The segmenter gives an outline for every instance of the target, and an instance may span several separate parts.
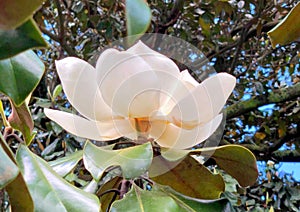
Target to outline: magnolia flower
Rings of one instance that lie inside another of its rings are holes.
[[[119,51],[115,49],[107,49],[100,55],[95,68],[83,60],[73,57],[69,57],[55,62],[56,66],[63,88],[68,100],[82,116],[51,109],[45,109],[45,115],[74,135],[94,140],[106,141],[116,139],[123,136],[134,140],[139,136],[154,139],[161,147],[183,149],[189,148],[205,140],[214,133],[220,124],[222,119],[221,111],[227,99],[235,86],[235,77],[225,73],[220,73],[208,78],[199,84],[186,70],[181,72],[173,61],[167,57],[151,49],[140,41],[126,51]]]

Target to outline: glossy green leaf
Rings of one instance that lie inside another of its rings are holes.
[[[215,160],[218,166],[232,176],[238,181],[240,185],[244,187],[252,185],[255,183],[258,176],[258,172],[257,168],[256,159],[254,155],[246,148],[239,145],[225,145],[219,147],[213,148],[209,148],[194,150],[191,152],[201,152],[201,155],[204,156],[208,153],[208,155]]]
[[[230,203],[227,199],[206,200],[205,200],[193,198],[183,195],[179,193],[167,186],[156,185],[159,189],[161,191],[167,194],[173,198],[181,208],[186,209],[186,211],[193,212],[199,212],[197,211],[206,212],[216,211],[221,212],[234,211]]]
[[[139,212],[144,211],[142,212],[166,211],[170,211],[174,212],[181,211],[187,211],[182,209],[181,208],[176,202],[173,198],[164,193],[160,191],[148,191],[140,189],[139,187],[133,184],[131,190],[127,193],[123,199],[115,201],[112,205],[111,212],[122,212],[126,211],[135,212]]]
[[[163,186],[155,184],[150,191],[144,190],[133,184],[131,190],[127,193],[123,199],[115,201],[112,205],[111,212],[125,211],[138,212],[142,211],[146,212],[159,211],[186,212],[197,212],[199,211],[204,212],[219,211],[217,212],[227,211],[231,211],[232,208],[228,200],[224,199],[210,200],[202,200],[188,197],[181,194],[175,191],[167,186]]]
[[[219,198],[221,193],[225,190],[225,185],[222,177],[218,174],[214,174],[210,172],[207,168],[199,163],[193,158],[189,156],[180,162],[177,166],[173,167],[172,164],[161,157],[161,163],[153,164],[149,171],[149,175],[151,176],[152,169],[154,165],[156,165],[162,169],[166,167],[170,167],[170,170],[164,174],[153,177],[151,179],[160,184],[169,186],[178,192],[191,197],[202,199],[214,199]]]
[[[83,151],[78,151],[69,155],[58,159],[53,161],[50,161],[49,164],[53,169],[53,170],[61,176],[63,177],[65,176],[73,170],[77,164],[82,158],[83,154]]]
[[[16,157],[18,163],[21,171],[29,188],[31,194],[35,204],[35,211],[43,211],[51,209],[51,211],[96,211],[98,212],[100,208],[100,204],[98,199],[95,195],[85,192],[70,184],[62,178],[55,172],[51,168],[46,162],[32,153],[30,151],[25,145],[21,145],[18,150]]]
[[[32,212],[34,208],[33,202],[27,186],[21,173],[20,171],[17,176],[12,182],[8,184],[5,188],[9,195],[9,199],[12,209],[12,211],[17,212]],[[3,138],[2,134],[0,132],[0,143],[2,146],[4,150],[9,157],[11,161],[13,161],[16,166],[17,164],[13,154],[10,149],[7,145]]]
[[[28,107],[26,103],[27,102],[25,102],[19,106],[16,106],[12,101],[11,103],[12,111],[9,117],[8,116],[8,121],[13,128],[22,132],[22,134],[24,138],[26,144],[29,145],[36,134],[32,132],[32,131],[34,127],[34,124]]]
[[[0,146],[0,159],[1,157],[0,164],[0,189],[1,189],[16,178],[19,173],[19,170],[15,163],[12,161],[3,149],[1,145]]]
[[[1,0],[0,15],[0,29],[11,29],[21,25],[23,23],[31,17],[34,12],[38,9],[44,0],[20,0],[16,1],[8,0]]]
[[[299,41],[300,37],[300,20],[299,16],[300,12],[300,2],[298,2],[298,3],[289,13],[282,21],[271,30],[268,32],[268,36],[270,37],[273,49],[277,44],[284,45],[294,41]]]
[[[151,22],[151,11],[146,1],[144,0],[126,0],[126,17],[127,35],[133,37],[129,37],[129,43],[132,44],[136,40],[144,33],[146,32]]]
[[[17,106],[21,105],[25,100],[29,94],[33,91],[39,82],[43,74],[45,69],[44,65],[38,57],[33,51],[29,50],[16,56],[5,60],[0,60],[0,91],[11,98]]]
[[[30,19],[16,29],[6,30],[1,30],[0,28],[0,60],[8,58],[13,56],[24,51],[32,48],[47,47],[47,43],[46,42],[41,35],[41,34],[35,23],[32,19]]]
[[[83,161],[86,168],[92,175],[94,179],[98,181],[101,177],[103,173],[108,167],[113,166],[120,166],[122,170],[123,176],[126,178],[132,178],[137,177],[144,173],[149,167],[152,161],[153,152],[152,151],[152,147],[149,142],[142,145],[127,148],[118,150],[110,150],[95,146],[90,142],[86,142],[84,149]]]

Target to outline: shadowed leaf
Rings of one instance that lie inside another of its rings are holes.
[[[44,0],[20,0],[16,1],[8,0],[1,0],[0,5],[0,29],[11,29],[16,27],[20,25],[30,18],[34,12],[38,9]]]
[[[8,58],[13,56],[26,50],[33,48],[43,47],[47,47],[47,44],[41,35],[41,33],[32,19],[30,19],[20,26],[18,28],[9,30],[1,30],[0,28],[0,60]]]
[[[24,180],[23,176],[20,171],[17,176],[12,182],[8,184],[5,188],[9,195],[9,199],[12,209],[12,211],[17,212],[32,212],[34,208],[33,202],[28,189],[27,185]],[[7,145],[3,138],[1,132],[0,134],[0,144],[2,145],[3,149],[9,157],[14,164],[17,165],[13,154],[10,149]],[[2,161],[2,156],[1,159]]]
[[[218,173],[217,175],[212,173],[205,167],[199,163],[192,157],[188,156],[183,160],[174,168],[171,163],[161,158],[161,163],[157,165],[163,168],[165,168],[161,166],[170,166],[170,171],[158,176],[151,178],[157,183],[169,186],[178,192],[191,197],[202,199],[214,199],[219,198],[220,194],[225,190],[225,185],[222,177]],[[151,177],[151,167],[149,171]]]
[[[11,103],[12,111],[9,117],[8,116],[8,121],[13,128],[18,130],[22,133],[26,144],[29,145],[34,137],[36,133],[32,133],[33,127],[34,129],[34,124],[28,107],[26,103],[25,102],[19,106],[16,106],[12,101]]]
[[[271,30],[268,33],[269,36],[271,40],[272,45],[273,49],[277,44],[284,45],[294,41],[296,41],[300,39],[300,20],[299,16],[300,12],[300,2],[298,2],[298,3],[289,13],[282,21]]]
[[[30,93],[35,89],[39,82],[43,74],[45,69],[44,65],[38,57],[33,51],[29,50],[14,57],[4,60],[0,60],[0,91],[12,99],[17,106],[20,106],[25,100]]]

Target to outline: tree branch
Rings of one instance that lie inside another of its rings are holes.
[[[226,114],[227,114],[226,118],[229,119],[239,116],[243,114],[251,111],[261,106],[274,103],[279,103],[287,101],[300,97],[300,83],[298,83],[290,87],[279,89],[273,92],[260,95],[254,97],[248,100],[236,103],[226,108]]]
[[[65,37],[65,26],[64,28],[65,21],[64,16],[62,12],[62,9],[60,4],[60,0],[55,0],[56,7],[57,7],[59,23],[59,35],[57,36],[58,40],[55,40],[60,43],[61,47],[67,52],[69,56],[77,56],[77,55],[74,49],[72,49],[66,41]],[[51,38],[51,37],[48,33],[47,35]],[[52,38],[54,38],[53,35]]]
[[[168,16],[165,24],[159,24],[156,32],[159,33],[165,33],[166,29],[170,26],[174,24],[175,24],[181,13],[181,11],[183,7],[185,1],[183,0],[176,0],[169,16]]]

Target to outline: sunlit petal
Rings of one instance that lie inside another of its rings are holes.
[[[80,59],[73,57],[69,57],[62,60],[56,61],[56,65],[57,71],[61,81],[63,89],[67,97],[70,102],[75,108],[79,112],[84,116],[90,119],[95,120],[107,120],[111,119],[111,110],[104,101],[99,91],[98,86],[96,82],[96,71],[91,65],[84,61]]]
[[[180,72],[176,64],[169,58],[164,55],[157,52],[153,50],[146,45],[142,42],[138,41],[135,45],[128,49],[127,52],[133,53],[138,55],[150,65],[154,71],[162,71],[172,75],[178,78],[180,73]]]
[[[180,78],[185,85],[186,85],[189,90],[192,90],[198,86],[199,84],[190,74],[188,71],[189,70],[185,70],[181,72],[180,71],[180,76],[181,74]]]
[[[107,141],[116,139],[120,137],[132,134],[134,130],[128,122],[127,120],[123,119],[114,120],[99,122],[95,121],[91,121],[76,115],[56,110],[48,109],[44,108],[44,112],[46,116],[58,124],[70,133],[80,137],[96,140]]]
[[[97,72],[97,78],[100,90],[105,101],[112,109],[116,113],[125,116],[132,116],[134,117],[147,116],[154,110],[156,110],[159,104],[159,95],[160,85],[156,75],[152,70],[152,68],[140,57],[134,54],[125,52],[120,52],[114,49],[108,49],[100,55],[96,66]],[[148,98],[143,97],[145,92],[149,94]],[[151,90],[155,90],[155,92],[147,92]],[[140,104],[141,100],[145,103]]]
[[[224,73],[220,73],[207,79],[194,89],[186,96],[178,102],[169,115],[169,120],[176,124],[179,123],[191,125],[196,125],[200,123],[204,123],[209,121],[218,114],[224,106],[227,99],[230,95],[235,86],[236,81],[234,77],[228,74]]]
[[[209,122],[202,126],[198,126],[190,130],[183,129],[171,123],[164,122],[160,121],[156,122],[153,122],[151,126],[151,130],[150,134],[160,146],[168,148],[180,149],[184,149],[192,147],[205,140],[211,136],[216,130],[220,124],[222,120],[222,114],[220,114]]]

